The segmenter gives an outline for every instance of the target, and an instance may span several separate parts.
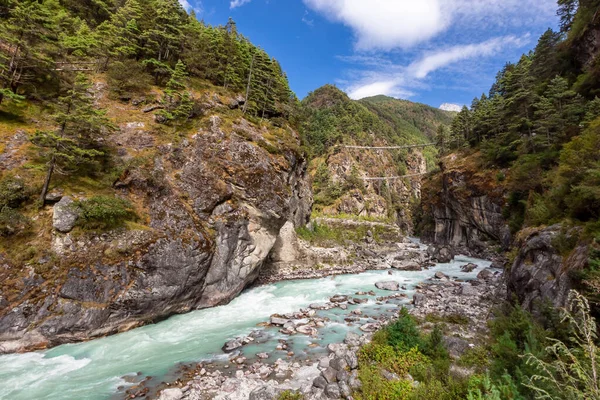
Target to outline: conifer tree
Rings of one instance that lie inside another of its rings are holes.
[[[44,204],[46,194],[49,188],[54,173],[59,172],[63,174],[71,173],[84,163],[92,162],[103,155],[99,140],[105,132],[109,132],[115,128],[102,110],[98,110],[90,92],[91,84],[85,75],[78,74],[72,87],[65,96],[58,99],[62,109],[55,116],[57,130],[37,131],[32,138],[32,141],[49,160],[46,176],[40,198],[40,203]]]
[[[30,71],[36,68],[46,71],[50,70],[51,60],[43,50],[43,46],[49,46],[48,41],[56,34],[50,27],[50,14],[44,3],[31,0],[25,0],[16,3],[15,7],[9,11],[9,17],[5,20],[0,22],[0,40],[4,45],[0,47],[0,105],[5,96],[15,99],[19,98],[17,91],[21,85],[36,78]]]

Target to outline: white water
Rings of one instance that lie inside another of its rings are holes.
[[[27,400],[108,399],[115,395],[118,387],[131,385],[121,377],[128,375],[133,378],[141,371],[137,381],[148,375],[163,376],[179,362],[195,362],[224,356],[220,349],[226,340],[249,333],[259,323],[267,320],[271,314],[294,312],[313,303],[326,302],[333,294],[353,294],[358,291],[374,290],[378,295],[388,295],[392,293],[376,290],[373,283],[383,280],[396,280],[407,287],[407,294],[412,297],[415,285],[433,276],[436,271],[442,271],[450,276],[465,279],[473,278],[482,269],[489,266],[490,262],[466,257],[458,257],[452,262],[419,272],[393,271],[391,276],[385,271],[371,271],[359,274],[300,281],[290,281],[254,288],[243,293],[228,305],[172,317],[160,323],[143,327],[124,333],[84,343],[64,345],[42,352],[0,356],[0,399],[13,400]],[[342,340],[349,328],[341,323],[347,312],[335,309],[323,313],[332,319],[332,323],[321,332],[322,336],[318,341],[321,345]],[[312,340],[302,335],[295,336],[294,351],[298,353],[313,351],[306,347]],[[250,355],[259,351],[272,352],[276,344],[271,341],[264,344],[251,346],[243,350]],[[395,305],[377,306],[372,301],[359,307],[367,312],[384,308],[393,309]],[[462,273],[459,267],[468,262],[478,263],[478,269],[471,273]],[[278,337],[276,331],[270,328],[271,335]]]

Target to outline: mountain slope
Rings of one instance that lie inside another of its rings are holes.
[[[420,176],[396,179],[369,180],[376,177],[395,177],[423,173],[433,166],[436,152],[434,148],[385,150],[379,149],[352,149],[341,146],[398,146],[429,143],[438,126],[450,123],[451,117],[440,111],[424,105],[383,97],[354,101],[334,86],[327,85],[309,94],[302,102],[305,114],[301,132],[305,146],[313,157],[310,168],[313,179],[316,212],[328,215],[350,215],[366,218],[385,220],[397,223],[407,232],[411,227],[411,214],[410,205],[420,194]]]

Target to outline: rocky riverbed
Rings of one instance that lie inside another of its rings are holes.
[[[402,307],[409,307],[411,313],[421,321],[424,330],[434,326],[431,320],[446,320],[445,342],[451,355],[457,358],[485,335],[487,328],[486,322],[491,308],[503,299],[504,288],[501,271],[481,268],[474,279],[464,281],[437,271],[426,281],[415,286],[410,300],[404,285],[393,279],[375,282],[373,290],[388,290],[388,295],[379,295],[372,291],[332,295],[328,302],[316,303],[292,313],[272,316],[261,324],[274,329],[289,339],[279,339],[272,352],[250,353],[245,348],[255,349],[254,344],[263,340],[261,331],[253,331],[250,335],[231,339],[222,347],[229,357],[221,362],[201,363],[188,368],[184,378],[163,389],[156,397],[161,400],[202,400],[206,399],[239,400],[245,399],[256,400],[276,399],[285,391],[297,392],[307,399],[349,399],[360,386],[358,378],[358,352],[361,346],[369,342],[376,331],[396,317]],[[328,313],[340,314],[349,329],[345,336],[336,341],[326,344],[316,339],[329,325],[338,323],[327,317]],[[430,258],[426,252],[414,251],[420,255],[415,259],[407,256],[417,245],[383,257],[389,262],[388,267],[415,264],[427,265]],[[307,340],[312,351],[295,353],[297,346],[290,343],[299,336]],[[360,307],[367,303],[390,306],[383,312],[372,308],[366,313]],[[126,392],[130,398],[145,394],[142,387],[135,387]],[[460,270],[472,272],[478,265],[466,262]],[[391,375],[389,379],[401,379]]]

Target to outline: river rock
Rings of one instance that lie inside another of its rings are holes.
[[[177,388],[169,388],[171,389],[166,389],[162,390],[158,398],[158,400],[179,400],[183,397],[183,393],[181,389]]]
[[[338,357],[334,357],[330,362],[330,367],[334,368],[335,370],[340,371],[345,370],[345,369],[348,365],[348,364],[344,358]]]
[[[265,359],[269,358],[269,354],[265,352],[261,352],[263,353],[258,353],[257,356],[259,359]]]
[[[222,348],[223,351],[227,353],[231,352],[243,346],[242,340],[240,338],[236,338],[225,343],[223,347]]]
[[[340,382],[338,384],[340,391],[342,397],[347,399],[351,397],[352,393],[352,391],[349,385],[344,381]]]
[[[348,300],[348,296],[340,295],[336,295],[330,298],[330,302],[334,303],[338,303],[347,302]]]
[[[467,284],[463,285],[462,285],[460,290],[460,294],[464,296],[475,296],[479,294],[479,292],[474,286]]]
[[[424,294],[420,293],[415,293],[413,297],[413,304],[417,307],[421,305],[426,301],[426,297]]]
[[[440,271],[437,271],[434,276],[435,279],[442,280],[447,280],[448,278],[449,277]]]
[[[281,390],[276,388],[272,386],[266,385],[252,391],[249,396],[248,400],[275,400],[279,398]]]
[[[477,265],[473,263],[469,263],[460,267],[463,272],[469,273],[473,271],[477,268]]]
[[[477,277],[478,279],[487,280],[491,279],[494,275],[493,271],[489,269],[486,268],[478,273]]]
[[[328,383],[333,383],[337,381],[337,370],[336,370],[330,366],[323,371],[322,370],[322,375]]]
[[[400,287],[399,283],[395,281],[381,281],[383,282],[379,282],[375,283],[375,285],[378,289],[383,290],[394,291],[398,291]]]
[[[68,196],[63,196],[59,202],[54,205],[53,210],[53,228],[62,233],[67,233],[71,231],[74,227],[79,217],[80,213],[79,209],[74,205],[74,201]]]
[[[378,330],[379,328],[379,324],[373,323],[367,323],[367,324],[360,326],[360,328],[359,329],[364,332],[374,332]]]
[[[340,388],[339,388],[338,384],[334,383],[330,383],[332,384],[327,385],[325,389],[325,393],[329,398],[334,399],[339,399],[341,396]]]
[[[282,317],[277,315],[273,315],[270,319],[270,324],[273,325],[283,326],[290,320]]]
[[[324,376],[321,375],[314,379],[313,384],[314,387],[322,389],[325,389],[328,383]]]

